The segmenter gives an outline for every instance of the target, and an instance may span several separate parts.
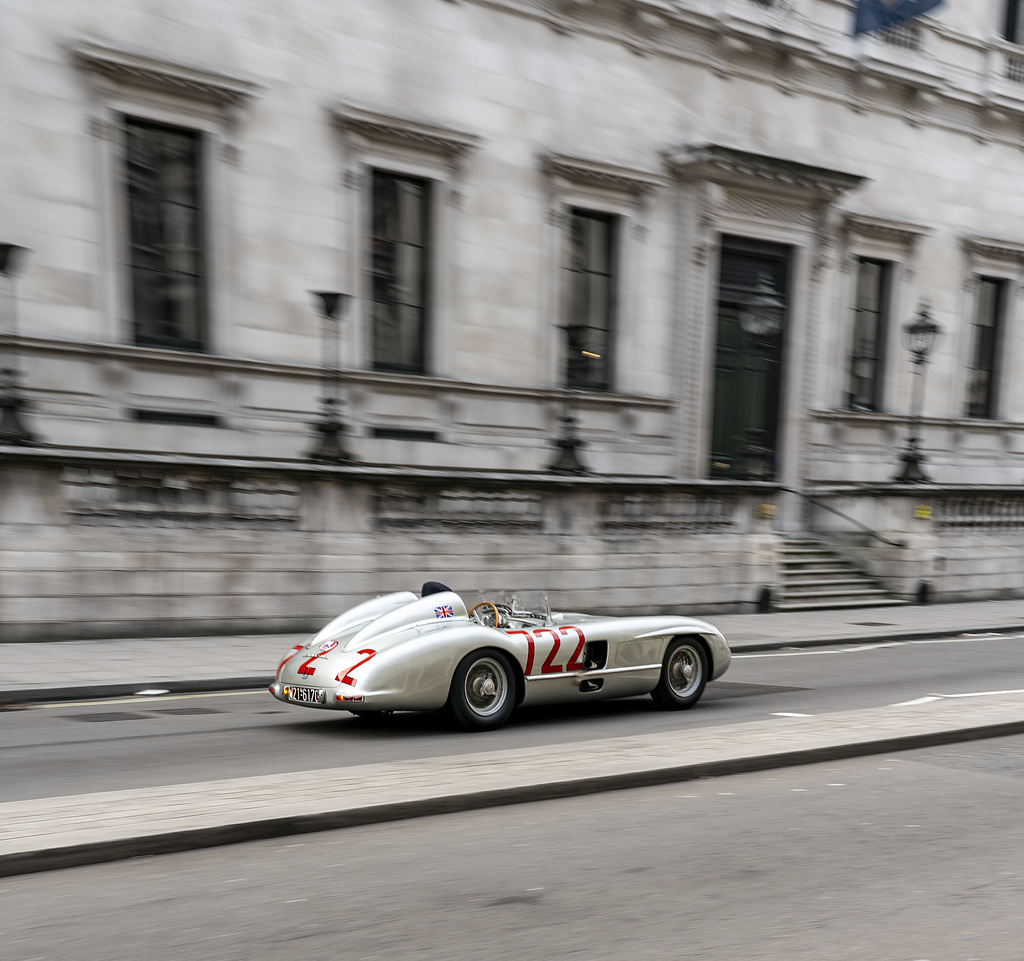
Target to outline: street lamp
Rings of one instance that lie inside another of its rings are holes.
[[[900,457],[902,468],[894,479],[894,483],[911,484],[930,483],[931,479],[925,474],[922,465],[926,458],[920,449],[921,413],[925,376],[924,366],[943,328],[931,318],[927,303],[922,303],[915,318],[903,327],[904,341],[907,348],[911,353],[915,372],[915,380],[912,401],[911,426],[905,449]]]
[[[350,463],[354,460],[345,447],[341,436],[348,430],[341,417],[342,411],[340,353],[340,327],[348,303],[351,299],[350,295],[333,291],[310,291],[318,311],[323,319],[322,334],[323,388],[324,396],[320,397],[323,407],[320,420],[312,425],[319,438],[317,445],[306,455],[311,459],[322,462],[339,464]]]
[[[4,331],[4,339],[7,343],[6,355],[0,363],[0,444],[23,446],[32,446],[39,442],[36,435],[25,426],[21,418],[21,412],[27,405],[18,385],[21,374],[16,362],[16,350],[15,343],[18,333],[16,296],[14,279],[21,267],[28,252],[27,248],[14,244],[0,242],[0,273],[10,284],[10,296],[9,323]]]
[[[739,305],[739,322],[742,329],[750,336],[756,356],[760,358],[765,369],[776,339],[783,327],[786,306],[769,277],[762,274],[756,289]],[[756,397],[751,376],[748,380],[748,413],[746,433],[747,440],[744,446],[745,476],[751,480],[768,480],[773,473],[774,450],[767,445],[768,433],[763,427],[752,426],[762,419],[765,397]]]
[[[563,408],[559,421],[559,436],[552,442],[558,452],[546,468],[551,472],[559,474],[574,475],[589,473],[588,469],[579,457],[578,450],[585,444],[578,434],[578,419],[574,416],[573,389],[567,386],[562,393]],[[565,356],[567,377],[571,358],[574,350],[571,326],[559,326],[564,335],[566,345]],[[590,351],[580,350],[581,356],[588,361],[593,355]]]

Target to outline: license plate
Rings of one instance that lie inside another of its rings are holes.
[[[292,687],[290,686],[288,690],[288,699],[294,701],[301,703],[317,703],[321,704],[325,703],[326,697],[326,693],[324,690],[307,687]]]

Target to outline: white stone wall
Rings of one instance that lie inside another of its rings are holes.
[[[321,389],[321,328],[307,291],[337,288],[356,297],[341,330],[348,443],[360,463],[398,469],[544,474],[566,398],[558,388],[565,210],[576,203],[619,214],[623,224],[613,392],[575,397],[585,460],[596,477],[698,481],[707,475],[718,250],[724,232],[793,246],[778,478],[787,486],[881,484],[893,476],[907,427],[913,373],[898,330],[925,298],[945,332],[927,369],[923,443],[934,478],[944,485],[1016,485],[1024,478],[1024,387],[1012,374],[1024,361],[1024,192],[1019,188],[1024,104],[1023,50],[998,39],[1002,0],[945,5],[915,24],[919,50],[851,36],[847,0],[792,0],[767,6],[748,0],[289,0],[187,0],[174,4],[7,0],[0,74],[0,239],[33,250],[15,291],[0,290],[4,332],[18,316],[16,347],[34,430],[57,451],[142,453],[172,466],[197,457],[305,464]],[[15,477],[6,485],[5,528],[0,584],[7,623],[71,622],[110,626],[138,617],[162,624],[175,611],[196,627],[246,618],[223,599],[242,595],[263,610],[268,579],[285,586],[269,617],[292,624],[332,613],[350,572],[361,590],[394,573],[404,588],[439,545],[390,536],[386,554],[345,526],[350,567],[333,568],[323,529],[230,532],[215,548],[188,532],[80,525],[21,516],[24,484]],[[205,133],[211,317],[210,351],[202,356],[130,345],[116,118],[123,112],[194,127]],[[375,164],[435,179],[434,302],[427,377],[371,374],[361,238],[367,169]],[[644,534],[639,548],[577,539],[544,574],[586,607],[589,575],[603,592],[625,579],[647,589],[646,608],[702,599],[713,607],[750,603],[755,581],[744,527],[710,565],[706,540]],[[881,413],[842,411],[854,259],[879,256],[897,264]],[[996,420],[980,422],[963,417],[974,273],[1004,278],[1010,287]],[[215,415],[216,428],[139,423],[134,409]],[[474,533],[472,562],[504,576],[501,545]],[[979,562],[970,591],[1001,590],[1012,580]],[[792,530],[806,523],[797,502],[783,498],[776,523]],[[374,428],[432,431],[433,442],[375,438]],[[694,573],[659,586],[651,555]],[[73,594],[51,607],[25,586],[38,581]],[[996,549],[990,532],[964,550],[964,566]],[[101,579],[125,585],[126,597],[178,599],[118,604]],[[727,164],[699,152],[706,143],[741,152]],[[205,594],[197,585],[208,562],[221,580]],[[858,506],[876,527],[885,524],[865,499]],[[715,579],[712,593],[692,589],[701,576]],[[539,550],[531,541],[511,553],[523,559]]]
[[[29,457],[0,471],[0,636],[3,640],[192,635],[313,630],[350,605],[385,591],[418,589],[425,580],[441,580],[459,591],[513,589],[546,591],[555,608],[619,614],[669,612],[709,613],[753,608],[761,586],[774,584],[770,533],[756,515],[756,499],[723,485],[664,486],[612,491],[570,483],[542,485],[451,477],[448,482],[337,471],[248,471],[235,466],[175,468],[143,461],[85,462],[71,468]]]
[[[800,345],[786,374],[793,415],[786,420],[788,481],[885,479],[894,429],[883,427],[849,459],[838,441],[801,413],[840,407],[849,325],[848,258],[864,248],[842,226],[845,212],[921,227],[920,241],[901,251],[886,382],[886,411],[898,419],[907,414],[911,377],[896,327],[927,296],[946,332],[930,370],[925,412],[952,428],[928,432],[944,482],[970,482],[989,467],[1004,480],[1020,467],[1019,441],[988,445],[989,428],[962,419],[969,301],[963,235],[1024,243],[1024,197],[1017,188],[1024,86],[1004,77],[1015,49],[997,40],[998,0],[940,12],[919,22],[920,51],[850,36],[847,4],[822,0],[765,7],[750,0],[658,4],[605,0],[591,4],[430,0],[298,0],[272,5],[225,0],[148,9],[126,1],[38,4],[10,2],[5,64],[4,236],[34,249],[18,291],[27,375],[40,433],[59,446],[208,452],[212,448],[271,457],[302,455],[308,418],[316,411],[320,326],[305,291],[333,287],[358,294],[344,331],[343,364],[359,372],[367,366],[367,320],[361,298],[362,164],[387,161],[438,177],[438,255],[431,371],[441,381],[418,393],[372,377],[353,389],[354,446],[367,461],[541,468],[555,417],[551,387],[558,375],[559,229],[551,214],[575,192],[542,172],[540,157],[552,152],[599,160],[667,178],[641,197],[616,187],[602,201],[629,213],[614,370],[624,416],[605,417],[600,403],[582,402],[582,424],[601,472],[701,476],[709,412],[704,402],[712,342],[687,330],[711,325],[715,257],[693,268],[695,195],[666,170],[664,151],[707,141],[868,178],[820,213],[826,222],[793,230],[792,198],[769,196],[741,225],[749,234],[796,244],[800,272],[791,324]],[[211,352],[236,362],[230,369],[127,347],[113,116],[121,109],[198,126],[210,137]],[[331,112],[345,101],[430,122],[480,139],[455,162],[342,135]],[[71,53],[85,41],[199,74],[233,102],[208,103],[187,84],[158,90],[124,76],[112,83]],[[221,413],[240,436],[124,423],[131,405]],[[444,433],[444,445],[380,444],[366,436],[372,427],[410,421]],[[1022,389],[1007,377],[998,431],[1015,438],[1024,410]],[[487,414],[431,409],[449,383],[463,385],[464,405]],[[1012,313],[1007,356],[1020,359],[1020,320]],[[474,384],[511,388],[501,401],[464,391]],[[712,211],[708,243],[736,225]],[[1002,266],[1016,278],[1024,257],[1006,255]],[[982,451],[961,463],[961,445]]]

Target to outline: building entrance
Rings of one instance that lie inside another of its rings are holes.
[[[785,322],[780,332],[768,335],[750,333],[741,326],[741,313],[766,286],[787,305],[792,248],[728,235],[722,239],[716,312],[717,334],[714,373],[712,430],[709,477],[720,479],[773,479],[776,473],[779,432],[780,388],[784,358]]]

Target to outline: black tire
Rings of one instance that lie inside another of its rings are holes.
[[[700,700],[707,683],[709,667],[706,649],[701,641],[692,637],[677,637],[670,642],[666,651],[658,685],[650,694],[660,708],[675,710],[690,709]]]
[[[511,661],[501,650],[486,648],[473,652],[462,659],[453,674],[448,703],[449,714],[460,727],[470,731],[494,730],[506,722],[514,707],[516,691],[515,676]]]

